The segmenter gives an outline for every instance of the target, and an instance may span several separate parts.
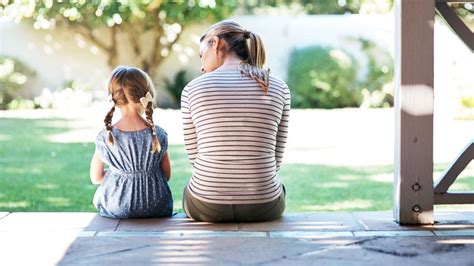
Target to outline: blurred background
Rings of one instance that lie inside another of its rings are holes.
[[[288,147],[280,177],[290,191],[288,211],[386,210],[392,207],[393,153],[393,119],[394,27],[393,0],[284,0],[262,1],[258,0],[132,1],[79,0],[59,1],[4,1],[0,3],[0,133],[0,211],[93,211],[90,201],[95,190],[88,180],[89,161],[94,149],[94,138],[103,125],[103,119],[108,109],[106,86],[111,70],[117,65],[129,65],[141,68],[152,76],[157,90],[155,120],[168,131],[174,174],[170,184],[175,196],[175,209],[180,212],[181,192],[191,174],[183,146],[179,107],[180,92],[190,80],[200,75],[199,39],[207,27],[222,19],[231,19],[263,37],[270,73],[288,82],[292,95],[292,109]],[[437,16],[435,26],[435,179],[439,176],[474,135],[474,55],[441,18]],[[474,29],[474,5],[468,3],[451,5],[470,29]],[[471,164],[453,186],[454,190],[474,190],[474,170]],[[472,205],[450,207],[474,209]],[[117,111],[114,121],[121,116]]]

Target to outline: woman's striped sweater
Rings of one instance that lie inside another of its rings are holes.
[[[218,70],[201,76],[190,82],[183,90],[181,100],[181,108],[183,119],[185,147],[193,169],[193,174],[188,185],[189,192],[195,197],[206,202],[221,204],[252,204],[269,202],[277,198],[282,192],[281,184],[276,175],[282,163],[284,150],[287,138],[290,107],[290,92],[287,85],[282,81],[271,76],[269,80],[269,90],[265,93],[255,80],[237,71],[222,71]]]

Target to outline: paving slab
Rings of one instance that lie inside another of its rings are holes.
[[[474,230],[474,212],[447,211],[435,211],[434,215],[435,223],[432,225],[427,225],[417,226],[419,229],[436,231],[443,230]]]
[[[317,238],[336,237],[352,237],[354,236],[352,232],[348,231],[293,231],[277,231],[275,232],[269,232],[269,237],[280,238],[288,238],[309,239]]]
[[[85,239],[83,238],[78,238],[78,233],[75,231],[64,230],[59,232],[54,233],[42,231],[40,232],[11,232],[0,232],[0,265],[55,265],[66,256],[70,249],[71,244],[80,239]]]
[[[239,229],[245,231],[320,231],[324,230],[335,231],[342,231],[363,230],[363,228],[352,215],[351,213],[341,212],[333,213],[291,213],[285,214],[279,219],[274,221],[261,223],[239,223]]]
[[[251,238],[230,238],[181,240],[177,239],[152,239],[144,237],[131,239],[113,238],[78,239],[71,247],[66,257],[58,265],[76,264],[93,265],[97,264],[106,265],[122,264],[127,261],[132,262],[136,265],[165,264],[183,264],[187,263],[213,265],[233,265],[269,263],[282,258],[297,256],[301,253],[306,253],[329,246],[324,244],[293,239]]]
[[[352,243],[344,245],[335,245],[311,252],[303,254],[300,256],[290,257],[262,265],[367,265],[473,265],[472,255],[474,251],[474,245],[456,244],[446,244],[439,241],[434,241],[432,237],[418,237],[412,238],[398,237],[379,237],[375,238],[368,238]]]
[[[135,238],[113,237],[98,237],[89,239],[79,239],[74,242],[66,256],[59,263],[59,265],[94,265],[98,264],[103,265],[121,265],[129,263],[135,265],[147,265],[165,263],[205,263],[213,261],[206,255],[210,252],[208,248],[209,240],[183,240],[165,239],[142,237]]]
[[[194,230],[172,230],[170,231],[121,231],[99,232],[96,235],[99,237],[147,237],[170,238],[205,238],[228,237],[240,238],[245,237],[268,237],[268,232],[256,232],[234,231],[216,231]]]
[[[474,221],[474,205],[473,204],[472,209],[473,211],[464,211],[462,212],[463,216],[465,216],[467,220]]]
[[[437,236],[465,236],[474,237],[474,230],[441,230],[439,231],[434,231],[434,234]],[[474,259],[473,257],[473,261],[474,263]]]
[[[394,220],[392,211],[380,211],[376,212],[353,212],[353,214],[364,227],[367,230],[384,231],[393,230],[397,231],[402,230],[441,230],[464,229],[474,229],[474,216],[469,216],[472,214],[467,212],[445,211],[439,211],[434,213],[435,224],[431,225],[415,226],[404,226],[400,225]]]
[[[260,264],[266,266],[308,265],[325,265],[350,266],[371,265],[375,266],[386,265],[417,265],[410,259],[412,263],[407,263],[407,259],[392,256],[388,254],[375,253],[368,251],[357,245],[350,245],[348,246],[332,246],[297,256],[287,257],[267,263]]]
[[[352,213],[359,223],[363,226],[365,230],[384,231],[388,231],[393,230],[397,231],[404,230],[420,230],[420,227],[416,226],[403,226],[399,224],[394,220],[392,211],[362,212],[354,212]],[[422,230],[431,230],[431,228],[421,229]]]
[[[354,236],[361,237],[396,237],[403,236],[407,237],[424,236],[426,237],[435,236],[432,231],[424,231],[406,230],[403,230],[399,231],[357,231],[353,232]]]
[[[16,212],[10,214],[2,219],[0,219],[0,231],[23,231],[46,230],[72,230],[79,229],[89,231],[111,231],[115,230],[119,222],[119,219],[111,219],[102,217],[95,213],[79,213],[81,212],[74,213],[70,212],[66,213],[54,212]]]
[[[438,243],[429,237],[421,238],[400,238],[384,237],[382,238],[372,238],[347,246],[336,246],[315,254],[305,257],[300,257],[297,263],[302,264],[310,263],[316,260],[318,264],[325,265],[472,265],[472,253],[474,250],[474,246],[446,245]]]
[[[437,239],[422,237],[409,238],[397,237],[385,237],[379,238],[370,239],[361,243],[360,246],[364,249],[372,252],[391,255],[396,257],[409,258],[419,262],[432,262],[429,264],[444,265],[469,265],[473,263],[474,245],[454,244],[447,244],[437,241]],[[428,263],[420,263],[424,265]]]
[[[166,218],[138,219],[121,220],[119,225],[117,228],[118,231],[125,231],[129,230],[138,231],[157,231],[180,230],[195,230],[218,231],[238,231],[239,229],[237,223],[226,223],[216,224],[204,222],[196,222],[189,218],[188,219],[184,213],[180,213],[172,217]]]
[[[261,265],[454,265],[474,265],[474,230],[464,227],[456,227],[452,229],[432,230],[414,226],[407,229],[392,221],[390,212],[357,213],[307,213],[287,214],[278,221],[265,223],[225,224],[212,224],[192,222],[182,214],[166,219],[148,219],[118,220],[103,218],[94,213],[12,213],[0,220],[0,251],[5,251],[0,258],[0,264],[11,265],[118,265],[181,264],[236,265],[248,264]],[[468,225],[472,221],[469,215],[462,212],[446,212],[439,223],[445,225]]]
[[[349,241],[333,242],[342,238],[334,238],[318,239],[309,241],[292,238],[236,238],[164,239],[143,237],[135,238],[108,238],[97,237],[87,239],[81,238],[76,240],[70,247],[65,257],[60,261],[59,265],[77,264],[82,265],[113,265],[128,262],[139,265],[160,264],[179,264],[236,265],[249,264],[260,265],[396,265],[472,265],[472,255],[474,251],[474,245],[458,244],[448,244],[437,241],[430,237],[416,237],[412,238],[398,237],[359,238]]]

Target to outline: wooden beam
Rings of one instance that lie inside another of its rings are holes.
[[[433,88],[434,74],[434,34],[435,0],[414,1],[410,0],[396,0],[395,5],[395,130],[394,191],[394,219],[401,224],[433,224],[433,202],[434,198],[433,187],[433,114],[434,92]]]
[[[443,2],[444,3],[436,3],[436,8],[439,14],[443,17],[446,22],[456,34],[471,51],[474,52],[474,34],[469,28],[459,17],[456,13],[448,4]]]
[[[449,193],[435,193],[434,198],[434,203],[437,204],[474,204],[474,192],[451,192]]]
[[[459,175],[468,165],[474,158],[474,140],[472,140],[465,148],[460,154],[456,160],[450,165],[440,179],[435,183],[434,190],[435,193],[443,193],[447,192],[449,188],[454,182]]]
[[[474,0],[436,0],[436,3],[474,3]]]

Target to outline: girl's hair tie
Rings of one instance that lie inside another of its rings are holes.
[[[115,105],[115,102],[113,98],[113,96],[110,92],[108,95],[108,100],[110,103],[114,103]]]
[[[148,91],[145,96],[140,98],[140,102],[144,108],[146,108],[149,102],[153,102],[153,97],[149,91]]]
[[[250,31],[244,30],[243,35],[245,39],[249,39],[250,37]]]

